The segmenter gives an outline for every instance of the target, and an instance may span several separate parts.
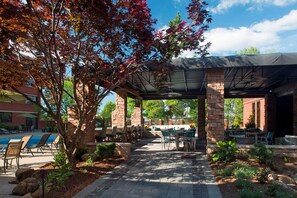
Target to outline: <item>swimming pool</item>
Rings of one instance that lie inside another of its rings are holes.
[[[33,135],[29,142],[28,141],[27,147],[38,143],[42,136],[40,135]],[[20,136],[18,137],[13,137],[1,138],[0,136],[0,144],[9,144],[7,143],[11,140],[9,139],[20,139],[24,136]],[[47,141],[47,143],[49,143],[53,142],[57,135],[56,134],[52,134]]]

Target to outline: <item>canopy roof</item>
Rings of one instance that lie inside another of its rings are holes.
[[[149,62],[145,63],[143,69],[129,77],[124,87],[132,93],[146,99],[195,98],[200,95],[205,95],[206,91],[206,69],[222,68],[224,70],[225,92],[225,97],[259,97],[272,92],[280,94],[280,92],[289,91],[293,88],[294,83],[297,82],[297,53],[276,53],[274,54],[250,55],[242,55],[218,57],[214,56],[201,58],[186,58],[174,59],[169,63],[165,63],[161,64],[156,62]],[[156,86],[154,74],[161,68],[161,66],[174,71],[162,82],[161,86]]]

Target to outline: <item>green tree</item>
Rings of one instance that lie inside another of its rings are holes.
[[[170,119],[173,116],[177,118],[182,118],[184,114],[185,109],[187,106],[187,105],[184,101],[180,100],[176,100],[177,99],[173,100],[166,100],[165,102],[167,109],[170,113],[167,113],[167,115],[171,115]]]
[[[163,101],[161,100],[144,100],[143,103],[143,114],[146,118],[151,119],[157,118],[162,119],[166,118],[165,117],[165,105]]]
[[[133,98],[128,97],[127,100],[127,117],[130,118],[131,118],[132,113],[133,115],[135,103],[135,99]]]
[[[260,54],[260,52],[257,48],[253,47],[249,47],[251,48],[244,48],[244,49],[239,51],[238,54],[243,55],[249,55],[256,54]]]
[[[111,115],[114,110],[115,110],[116,106],[114,102],[110,101],[106,103],[103,109],[100,114],[100,116],[104,119],[111,119]]]
[[[190,110],[189,115],[192,121],[197,122],[198,118],[198,100],[196,99],[191,99],[190,101],[189,99],[189,104]]]
[[[237,128],[240,127],[241,124],[243,120],[243,99],[241,98],[231,98],[229,99],[225,99],[224,102],[224,113],[225,119],[227,119],[229,127],[230,126],[232,126]]]

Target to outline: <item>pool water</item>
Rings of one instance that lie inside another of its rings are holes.
[[[38,143],[42,136],[40,135],[33,135],[27,145],[28,148],[30,146]],[[7,143],[11,140],[9,139],[20,139],[23,137],[21,136],[17,137],[10,138],[12,137],[6,138],[1,138],[0,136],[0,144],[9,144]],[[47,143],[52,143],[56,137],[56,135],[52,135],[48,138]]]

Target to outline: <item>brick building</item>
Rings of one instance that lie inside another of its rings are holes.
[[[23,130],[29,130],[41,128],[43,127],[43,123],[40,120],[39,112],[38,111],[34,106],[31,101],[24,99],[26,100],[7,102],[0,102],[0,124],[3,124],[12,126],[15,128],[20,129],[21,126]],[[24,86],[19,88],[23,93],[25,93],[31,98],[35,101],[38,101],[39,99],[38,91],[32,87],[28,86]]]
[[[267,130],[265,123],[266,116],[265,105],[265,98],[244,98],[243,101],[243,125],[245,128],[245,124],[249,122],[250,117],[252,116],[254,122],[256,127],[262,130]]]

